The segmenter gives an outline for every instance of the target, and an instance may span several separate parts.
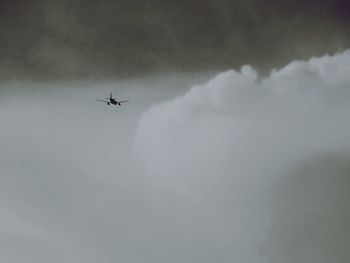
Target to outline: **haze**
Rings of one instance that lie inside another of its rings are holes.
[[[349,10],[346,1],[228,1],[224,0],[182,1],[66,1],[48,0],[28,1],[0,1],[0,261],[17,263],[78,262],[123,262],[136,263],[187,262],[191,263],[220,262],[248,263],[349,262],[350,196],[350,91]],[[119,99],[130,100],[121,106],[109,106],[96,100],[108,96],[110,91]]]
[[[303,61],[295,61],[265,77],[261,77],[251,66],[243,66],[240,72],[232,70],[212,75],[181,75],[115,82],[88,82],[44,83],[22,82],[2,83],[1,114],[1,234],[0,259],[5,262],[214,262],[331,262],[346,262],[349,257],[347,250],[349,229],[347,206],[349,199],[348,177],[349,169],[349,84],[350,52]],[[109,90],[131,102],[120,107],[108,107],[94,99],[107,95]]]

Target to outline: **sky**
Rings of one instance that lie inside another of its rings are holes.
[[[272,0],[265,2],[254,0],[188,0],[184,1],[158,0],[139,1],[131,0],[102,0],[98,2],[89,0],[70,1],[66,0],[35,0],[31,1],[17,0],[1,0],[0,5],[1,28],[0,33],[0,74],[2,78],[13,79],[19,76],[37,80],[48,79],[79,79],[91,78],[98,79],[118,77],[128,78],[156,73],[210,71],[227,70],[233,68],[238,69],[244,64],[249,64],[265,72],[284,65],[294,59],[303,59],[313,56],[346,49],[349,45],[349,4],[343,0],[312,0],[308,1],[290,0]]]
[[[220,262],[275,263],[314,262],[349,262],[350,142],[350,57],[346,1],[270,1],[264,4],[257,1],[98,1],[16,1],[0,2],[0,180],[0,261],[17,263],[78,262],[187,262],[191,263]],[[130,101],[120,106],[110,106],[96,100],[108,96],[110,91],[119,99]]]

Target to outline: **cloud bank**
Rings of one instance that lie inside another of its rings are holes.
[[[339,152],[348,153],[349,145],[348,101],[350,97],[349,83],[350,52],[302,61],[293,62],[281,69],[272,71],[269,76],[260,78],[255,70],[248,66],[243,66],[240,73],[233,70],[221,73],[205,84],[194,87],[184,95],[154,106],[141,117],[136,145],[142,145],[138,149],[147,166],[156,173],[168,173],[170,165],[176,173],[177,168],[188,167],[192,169],[211,170],[214,166],[213,174],[217,171],[217,166],[211,164],[227,161],[230,167],[252,167],[251,163],[269,167],[283,165],[292,161],[304,160],[309,155]]]
[[[192,87],[187,93],[172,100],[155,105],[141,117],[135,147],[145,167],[159,188],[171,192],[196,204],[204,202],[211,214],[220,214],[219,218],[231,218],[225,225],[231,238],[225,242],[237,250],[229,257],[236,262],[262,262],[264,257],[269,262],[302,262],[316,259],[320,262],[336,260],[343,262],[349,259],[344,250],[330,253],[325,247],[335,246],[333,242],[348,243],[349,239],[341,231],[347,232],[349,214],[333,206],[343,207],[348,202],[349,186],[339,186],[338,180],[348,180],[349,171],[346,164],[350,153],[350,91],[349,87],[350,51],[331,56],[327,55],[305,61],[295,61],[278,70],[273,70],[269,76],[259,77],[257,72],[249,66],[243,66],[240,72],[230,70],[219,74],[205,84]],[[309,232],[316,231],[338,237],[337,242],[321,235],[306,236],[304,224],[309,224]],[[298,192],[306,200],[289,198],[288,193]],[[284,200],[280,205],[273,206],[276,200]],[[342,189],[338,194],[335,190],[336,186]],[[285,183],[290,180],[294,181],[290,185]],[[309,192],[304,186],[311,187]],[[221,221],[216,218],[213,222]]]
[[[114,83],[51,83],[45,84],[22,83],[2,84],[0,102],[0,262],[229,262],[349,262],[349,216],[347,207],[349,203],[350,99],[350,51],[331,56],[327,55],[305,61],[295,61],[263,77],[250,66],[243,66],[240,71],[228,70],[210,79],[203,77],[176,76],[166,79],[154,78]],[[107,94],[110,90],[122,98],[130,99],[130,104],[118,108],[108,107],[94,100]],[[186,92],[193,83],[203,83],[192,87]]]

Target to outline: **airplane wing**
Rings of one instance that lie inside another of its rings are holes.
[[[127,102],[130,100],[126,100],[122,101],[118,101],[118,103],[122,103]]]
[[[98,99],[95,100],[103,102],[108,103],[109,101]]]

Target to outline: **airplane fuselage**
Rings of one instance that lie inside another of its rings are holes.
[[[120,105],[120,103],[114,99],[112,98],[110,98],[110,102],[109,103],[115,105]],[[108,104],[108,105],[109,105],[110,104]]]

